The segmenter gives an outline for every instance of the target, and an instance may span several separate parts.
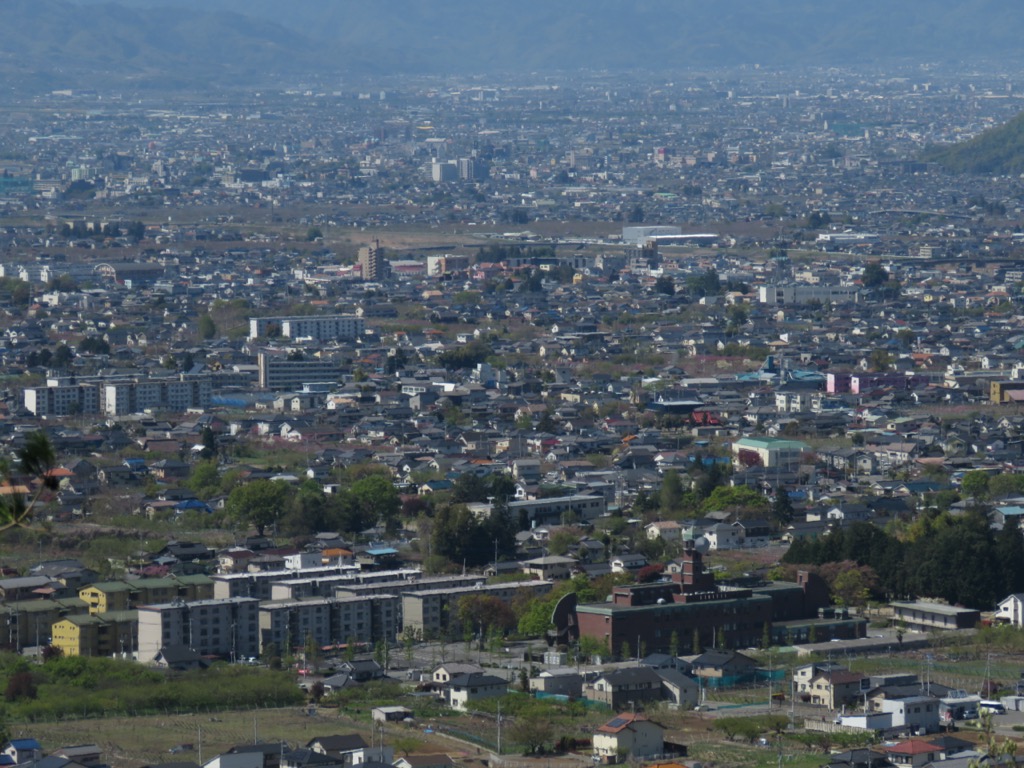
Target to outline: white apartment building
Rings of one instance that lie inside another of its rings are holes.
[[[250,318],[250,327],[249,340],[267,336],[273,333],[289,339],[311,339],[315,341],[350,340],[362,336],[365,331],[365,322],[363,318],[353,315],[312,315],[308,316]]]

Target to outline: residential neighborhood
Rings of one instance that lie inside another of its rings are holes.
[[[4,696],[0,764],[29,768],[515,768],[617,764],[687,767],[1010,765],[1024,725],[1024,207],[1019,168],[986,142],[1011,148],[1020,92],[1013,68],[906,65],[892,71],[710,67],[661,77],[592,71],[307,81],[249,89],[48,88],[10,97],[0,132],[0,688]],[[984,154],[981,171],[963,171],[943,152]]]

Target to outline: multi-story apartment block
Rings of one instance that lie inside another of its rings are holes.
[[[400,604],[397,596],[384,594],[364,597],[330,598],[271,601],[261,604],[259,619],[261,651],[273,642],[279,650],[300,650],[311,636],[319,646],[353,642],[363,644],[369,644],[382,640],[393,643],[396,639]]]
[[[290,339],[311,339],[315,341],[348,340],[356,339],[365,333],[365,322],[363,318],[353,315],[312,315],[308,316],[250,318],[249,340],[271,336],[277,336]]]
[[[139,607],[138,657],[140,661],[147,662],[153,660],[164,646],[183,645],[202,655],[220,656],[231,659],[257,656],[259,652],[259,601],[254,598],[236,597],[236,598],[205,600],[189,603],[177,602]]]
[[[477,595],[485,595],[495,597],[509,603],[515,598],[525,592],[534,597],[538,597],[548,593],[553,587],[553,581],[525,581],[520,582],[408,592],[402,594],[402,611],[403,631],[413,630],[423,637],[439,637],[448,630],[452,622],[452,613],[458,601],[463,597]]]
[[[99,413],[100,409],[99,389],[93,384],[79,383],[72,377],[49,378],[45,386],[27,387],[24,391],[24,406],[36,416],[64,416]]]
[[[54,623],[51,629],[51,644],[60,649],[64,656],[130,656],[135,650],[137,643],[138,613],[132,609],[127,611],[111,611],[101,615],[83,614],[69,616]]]
[[[126,581],[98,582],[79,590],[79,596],[88,606],[90,614],[129,610],[145,604],[158,604],[182,600],[188,602],[213,599],[213,580],[206,575],[197,575],[170,576],[166,578],[151,578]]]
[[[87,604],[79,598],[54,598],[43,600],[38,599],[6,602],[0,606],[0,645],[18,652],[24,647],[46,645],[50,640],[53,624],[68,616],[84,614],[87,609]]]
[[[29,387],[24,390],[24,407],[37,416],[64,416],[102,413],[113,416],[142,412],[148,409],[183,411],[189,408],[208,408],[212,397],[212,378],[205,374],[194,375],[180,374],[175,376],[155,378],[134,377],[127,379],[120,377],[113,379],[101,377],[77,380],[71,377],[48,378],[46,386]]]
[[[340,378],[342,371],[340,364],[334,360],[310,359],[297,359],[260,352],[258,358],[259,385],[262,389],[273,390],[292,390],[301,388],[303,384],[314,382],[334,382]]]

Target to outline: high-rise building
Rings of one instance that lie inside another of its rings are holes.
[[[377,281],[387,278],[387,262],[384,258],[384,254],[379,244],[379,241],[375,241],[373,245],[360,248],[358,256],[358,262],[360,267],[362,278],[367,281]]]

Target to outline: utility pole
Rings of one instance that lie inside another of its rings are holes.
[[[499,700],[497,707],[497,754],[501,756],[502,736],[502,731],[501,729],[502,725],[501,704]]]

